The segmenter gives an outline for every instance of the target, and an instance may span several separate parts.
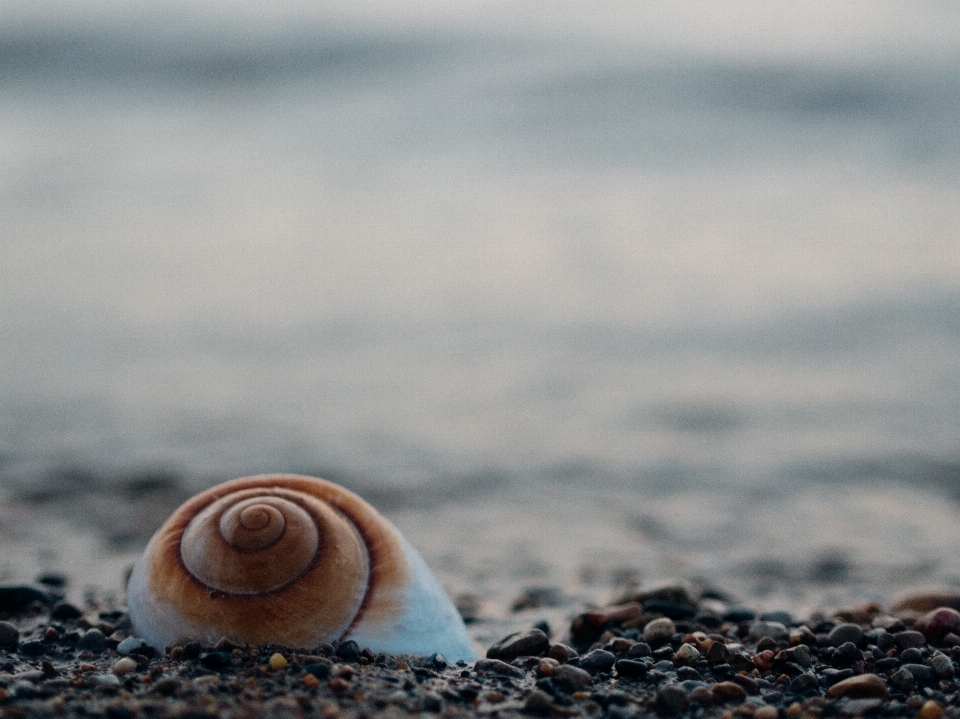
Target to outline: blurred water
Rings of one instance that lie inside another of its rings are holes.
[[[957,512],[935,498],[960,494],[960,22],[952,3],[787,3],[774,12],[751,3],[0,4],[0,476],[9,502],[39,502],[50,511],[84,477],[99,499],[71,521],[117,526],[103,487],[147,472],[165,471],[188,489],[240,474],[281,469],[323,473],[363,490],[430,548],[447,581],[501,592],[508,579],[574,582],[557,568],[600,564],[612,574],[635,562],[651,573],[730,571],[774,554],[784,567],[806,566],[793,552],[846,551],[877,586],[916,579],[904,567],[913,563],[937,580],[960,577],[952,562],[960,537],[941,528]],[[506,537],[491,555],[437,545],[467,527]],[[141,530],[126,530],[135,547],[163,516],[137,515]],[[479,567],[514,563],[488,588]],[[744,507],[751,531],[730,531],[730,518]],[[794,511],[796,525],[753,518]],[[904,505],[946,514],[904,518]],[[515,535],[529,506],[539,523]],[[695,547],[676,537],[704,533]]]

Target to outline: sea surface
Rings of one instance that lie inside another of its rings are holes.
[[[2,0],[0,4],[0,540],[0,581],[27,581],[42,571],[65,572],[74,598],[93,587],[122,599],[123,572],[170,510],[192,492],[234,476],[275,471],[303,471],[339,481],[367,496],[409,536],[454,595],[471,594],[490,621],[472,625],[483,642],[510,623],[607,600],[621,583],[677,576],[719,586],[753,606],[809,611],[858,598],[880,599],[914,584],[960,583],[960,8],[944,1],[732,3],[401,2],[25,2]],[[533,586],[555,606],[510,614],[513,598]]]

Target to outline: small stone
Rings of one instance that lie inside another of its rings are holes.
[[[917,719],[942,719],[944,715],[944,709],[938,702],[931,700],[927,700],[922,706],[917,715]]]
[[[723,703],[731,701],[742,702],[746,700],[747,694],[746,690],[738,684],[728,681],[724,681],[714,685],[711,691],[714,701],[718,703]]]
[[[113,675],[122,676],[134,672],[137,668],[137,662],[128,657],[122,657],[113,664],[112,669]]]
[[[889,679],[889,685],[899,692],[906,694],[913,690],[915,686],[915,682],[912,673],[908,670],[901,668],[892,674]]]
[[[18,628],[10,622],[0,621],[0,648],[5,649],[14,649],[18,645],[20,636]]]
[[[0,613],[9,614],[16,614],[35,602],[46,605],[54,604],[55,599],[54,595],[32,587],[21,585],[12,585],[8,586],[0,586]]]
[[[546,715],[551,713],[553,706],[553,701],[551,696],[541,689],[534,689],[527,698],[524,703],[522,711],[527,714],[542,715]]]
[[[285,670],[288,666],[288,661],[283,655],[278,652],[274,652],[270,657],[268,662],[269,666],[272,671],[280,671]]]
[[[818,682],[817,678],[814,674],[807,672],[799,675],[790,682],[789,688],[791,692],[798,694],[802,694],[810,690],[818,687]]]
[[[119,687],[120,683],[119,678],[113,674],[92,674],[86,677],[86,683],[89,685],[102,688],[112,688]]]
[[[19,645],[18,651],[21,654],[34,657],[39,656],[45,652],[46,648],[43,642],[38,640],[30,640]]]
[[[430,667],[438,671],[445,670],[449,665],[449,663],[443,655],[439,653],[433,653],[428,659],[428,663]]]
[[[812,664],[812,656],[809,647],[803,643],[782,651],[782,659],[796,664],[804,669],[809,668]]]
[[[610,652],[601,649],[597,649],[581,657],[579,667],[591,674],[598,674],[604,672],[609,672],[616,660],[615,655]]]
[[[537,666],[538,675],[544,677],[548,677],[552,675],[554,669],[559,666],[559,662],[555,659],[549,657],[545,657],[540,659]]]
[[[77,644],[78,651],[93,651],[97,652],[102,651],[107,648],[107,644],[106,637],[103,632],[95,628],[86,631],[80,638]]]
[[[77,619],[83,615],[82,610],[69,602],[62,601],[56,604],[51,611],[51,619],[60,621]]]
[[[560,643],[550,645],[548,652],[548,656],[556,660],[561,663],[568,661],[572,657],[577,655],[576,651],[567,645]]]
[[[754,713],[753,719],[777,719],[779,714],[779,713],[776,707],[768,705],[763,705],[765,706],[758,707]]]
[[[561,686],[574,689],[588,685],[591,681],[591,675],[585,670],[566,664],[554,668],[551,680]]]
[[[699,661],[701,657],[700,652],[691,644],[685,643],[677,650],[672,659],[675,664],[684,665],[692,665]]]
[[[913,676],[918,685],[927,685],[933,683],[934,679],[934,674],[931,668],[924,664],[916,663],[904,663],[901,668],[910,672]]]
[[[894,612],[910,611],[921,612],[928,612],[941,607],[947,607],[960,610],[960,591],[953,589],[926,589],[900,595],[893,601],[892,608]]]
[[[835,626],[828,634],[828,639],[833,646],[837,647],[851,641],[854,645],[859,645],[863,637],[863,632],[861,628],[858,624],[848,623],[842,623]]]
[[[325,679],[329,677],[331,673],[331,664],[324,662],[312,662],[305,665],[303,668],[306,673],[312,675],[318,679]]]
[[[889,699],[889,692],[883,679],[875,674],[862,674],[845,679],[835,684],[828,689],[826,694],[828,699],[833,699],[841,697],[860,698],[876,698]]]
[[[676,626],[673,620],[663,617],[651,621],[647,623],[643,630],[643,640],[652,647],[657,647],[669,641],[676,632]]]
[[[879,712],[883,704],[883,700],[879,698],[865,698],[861,699],[853,699],[840,708],[841,715],[849,717],[861,717]]]
[[[303,684],[306,688],[311,689],[315,689],[319,687],[319,680],[315,675],[311,673],[307,673],[304,677]]]
[[[738,684],[746,690],[747,694],[757,696],[760,692],[760,687],[757,681],[750,676],[743,674],[738,674],[732,677],[732,681]]]
[[[947,656],[940,652],[936,652],[930,659],[930,667],[936,676],[940,679],[951,679],[954,675],[954,669],[952,661]]]
[[[643,662],[630,659],[621,659],[616,662],[614,666],[619,676],[633,679],[642,678],[646,676],[649,670],[647,664]]]
[[[749,638],[755,641],[764,637],[768,637],[776,641],[787,639],[788,633],[785,625],[779,622],[758,621],[751,624],[749,631]]]
[[[485,656],[490,659],[497,659],[508,662],[522,656],[538,656],[547,651],[550,647],[549,637],[542,630],[534,628],[525,632],[510,634],[489,648]]]
[[[956,609],[941,607],[921,616],[914,624],[914,629],[922,633],[930,644],[940,645],[944,637],[951,632],[960,634],[960,613]]]
[[[180,687],[180,681],[173,677],[166,677],[154,682],[152,686],[151,691],[162,696],[169,696],[175,693]]]
[[[926,645],[926,638],[921,632],[913,630],[906,630],[894,634],[894,638],[897,648],[902,651],[909,648],[921,648]]]
[[[667,715],[674,716],[683,712],[687,709],[689,702],[689,698],[687,692],[679,686],[674,684],[669,684],[659,687],[655,696],[655,705],[658,710]]]
[[[711,664],[719,664],[729,662],[730,653],[726,645],[720,641],[714,641],[706,653],[705,658]]]
[[[209,669],[218,670],[222,669],[230,665],[231,661],[231,654],[224,652],[202,652],[198,658],[201,664]]]
[[[142,651],[147,645],[141,639],[134,637],[128,637],[119,643],[116,649],[117,653],[121,656],[128,656],[133,653],[142,653]]]
[[[480,659],[475,663],[474,667],[476,671],[520,678],[526,676],[525,672],[521,669],[496,659]]]

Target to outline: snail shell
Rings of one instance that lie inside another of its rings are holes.
[[[134,630],[141,638],[161,651],[174,640],[185,637],[210,643],[226,635],[254,645],[277,644],[304,649],[347,637],[377,652],[429,655],[438,651],[451,660],[474,660],[477,653],[459,614],[418,553],[387,520],[361,498],[336,484],[317,478],[295,475],[263,475],[232,480],[200,493],[181,506],[155,534],[133,568],[128,587],[128,607]]]

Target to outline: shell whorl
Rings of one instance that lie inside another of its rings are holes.
[[[269,475],[233,480],[197,495],[179,508],[155,535],[145,555],[150,601],[161,614],[174,608],[182,625],[177,634],[210,637],[235,636],[254,644],[273,643],[307,647],[338,638],[360,619],[395,617],[401,590],[409,580],[409,568],[403,542],[396,530],[362,499],[333,483],[296,475]]]

